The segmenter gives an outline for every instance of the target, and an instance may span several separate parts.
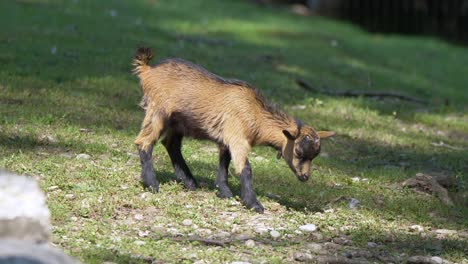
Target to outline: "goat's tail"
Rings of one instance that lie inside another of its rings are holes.
[[[149,62],[153,57],[153,52],[151,48],[145,47],[141,47],[136,50],[133,62],[133,65],[136,67],[133,69],[133,73],[138,75],[143,72],[149,69],[150,69]]]

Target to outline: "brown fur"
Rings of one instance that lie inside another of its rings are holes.
[[[268,145],[280,150],[282,155],[297,175],[307,173],[310,167],[310,163],[299,172],[297,168],[297,159],[294,154],[294,149],[298,147],[298,142],[306,137],[313,142],[319,151],[319,135],[311,127],[305,126],[300,127],[296,120],[266,101],[259,91],[243,81],[224,79],[190,62],[180,59],[167,59],[154,66],[149,66],[148,62],[153,57],[152,50],[141,48],[137,50],[134,62],[135,67],[134,72],[139,78],[143,93],[142,105],[146,112],[141,131],[135,141],[140,149],[147,150],[162,136],[169,131],[176,132],[186,136],[198,139],[207,139],[229,148],[235,168],[236,173],[240,174],[246,165],[248,153],[254,145]],[[293,137],[288,138],[285,132]]]

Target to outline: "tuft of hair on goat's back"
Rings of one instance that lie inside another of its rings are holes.
[[[166,59],[153,66],[148,65],[154,54],[150,48],[137,48],[133,62],[134,68],[133,72],[138,76],[143,93],[142,105],[145,113],[140,132],[135,141],[139,151],[142,167],[142,179],[144,185],[154,191],[158,191],[159,183],[155,176],[152,160],[153,145],[160,139],[168,152],[174,167],[177,178],[184,183],[187,188],[194,189],[196,182],[182,156],[181,151],[182,138],[187,137],[212,141],[219,145],[220,161],[217,183],[221,197],[231,197],[232,193],[227,184],[228,166],[232,159],[236,173],[241,176],[241,199],[246,206],[262,213],[263,208],[256,198],[252,185],[252,174],[248,157],[252,147],[256,145],[268,145],[278,150],[279,158],[283,157],[287,164],[301,181],[307,181],[310,175],[311,162],[320,152],[320,139],[332,136],[335,132],[317,131],[287,114],[267,101],[257,89],[245,82],[233,79],[226,79],[212,73],[200,66],[182,59]]]

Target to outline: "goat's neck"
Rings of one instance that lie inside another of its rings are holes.
[[[258,143],[260,145],[268,145],[273,147],[278,150],[282,150],[285,144],[286,144],[287,140],[283,132],[285,130],[289,131],[292,135],[297,135],[298,131],[298,127],[295,120],[266,120],[260,125],[259,132],[260,139]]]

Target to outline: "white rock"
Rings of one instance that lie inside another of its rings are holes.
[[[216,232],[215,237],[222,239],[225,239],[231,236],[231,234],[229,232],[221,231],[217,233]]]
[[[79,154],[76,156],[76,159],[81,160],[87,160],[91,158],[91,156],[87,154],[83,153]]]
[[[50,186],[48,189],[49,191],[53,191],[59,189],[59,186],[53,185],[55,186]]]
[[[4,171],[0,169],[0,237],[4,238],[30,240],[35,241],[45,241],[49,238],[50,232],[50,214],[47,206],[45,197],[34,178],[24,176],[20,176]]]
[[[65,198],[70,200],[74,199],[75,196],[72,194],[67,194],[66,193]]]
[[[367,244],[369,248],[374,248],[378,246],[378,244],[374,242],[368,242]]]
[[[254,228],[254,232],[261,234],[268,232],[268,228],[267,228],[263,226],[258,226]]]
[[[146,244],[146,242],[140,240],[136,240],[135,242],[134,240],[134,244],[141,246],[142,245]]]
[[[317,243],[309,243],[305,245],[307,246],[306,247],[311,250],[312,253],[319,254],[322,252],[322,245]]]
[[[349,208],[352,209],[357,209],[359,207],[360,203],[360,201],[354,198],[351,198],[349,201]]]
[[[456,230],[442,229],[438,229],[434,231],[438,234],[448,235],[455,234],[458,232]]]
[[[143,220],[144,218],[145,217],[141,214],[135,214],[134,217],[134,219],[139,220]]]
[[[184,221],[183,219],[182,225],[187,226],[193,225],[191,224],[193,223],[191,219],[185,219]]]
[[[418,225],[413,225],[409,227],[410,232],[411,231],[418,232],[423,232],[424,230],[424,228],[422,226]]]
[[[312,224],[308,224],[304,225],[299,227],[299,228],[301,231],[308,232],[313,232],[317,230],[317,229],[316,225]]]
[[[246,241],[245,244],[247,247],[251,248],[255,247],[255,241],[250,239]]]
[[[146,230],[147,231],[139,231],[138,234],[139,237],[147,237],[149,235],[150,231]]]
[[[231,262],[231,264],[250,264],[250,262],[238,261],[235,261]]]
[[[270,236],[273,238],[278,238],[282,235],[277,231],[275,230],[271,230],[270,232]]]
[[[361,178],[357,177],[353,177],[350,179],[354,182],[360,182],[361,180]]]
[[[432,259],[431,260],[438,264],[442,264],[444,262],[442,258],[435,256],[430,258]]]

